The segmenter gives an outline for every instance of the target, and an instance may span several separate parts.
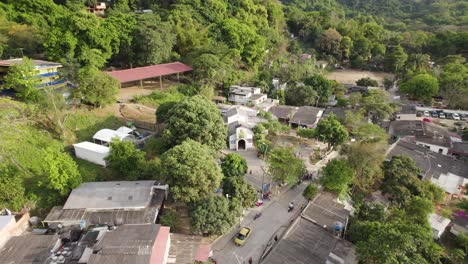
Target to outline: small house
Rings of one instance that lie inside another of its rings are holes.
[[[450,223],[450,219],[445,218],[442,216],[432,213],[429,217],[429,222],[432,229],[433,237],[434,239],[439,240],[442,235],[443,234]]]

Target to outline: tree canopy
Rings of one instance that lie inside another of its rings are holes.
[[[225,197],[212,195],[191,205],[190,215],[192,219],[192,231],[197,234],[220,235],[226,232],[235,222],[239,212],[238,201],[234,199],[229,200]]]
[[[437,78],[434,77],[428,74],[420,74],[413,77],[401,85],[401,91],[409,94],[412,98],[419,99],[426,101],[430,101],[433,96],[437,94],[439,90],[439,86]]]
[[[327,142],[328,146],[336,146],[341,144],[345,142],[348,138],[348,133],[345,127],[338,121],[334,115],[330,115],[329,117],[323,118],[319,121],[315,130],[316,132],[316,137],[321,140]]]
[[[203,97],[197,95],[183,100],[174,106],[169,112],[169,117],[167,121],[167,125],[164,130],[163,138],[169,146],[174,146],[182,142],[187,139],[191,139],[208,146],[215,150],[219,150],[226,146],[227,130],[222,118],[220,112],[214,104]]]
[[[278,183],[286,183],[290,185],[294,185],[297,184],[304,174],[305,170],[305,166],[303,160],[295,156],[293,148],[289,147],[276,147],[269,153],[268,157],[267,162],[269,166],[268,170],[271,175],[273,180]]]
[[[325,166],[321,171],[322,175],[320,179],[320,184],[327,190],[331,192],[335,193],[339,195],[344,195],[348,191],[348,187],[351,182],[353,178],[355,173],[351,166],[346,160],[338,159],[334,159]]]
[[[195,202],[207,197],[213,193],[220,185],[222,177],[222,172],[218,165],[215,161],[208,147],[190,139],[187,140],[176,146],[164,153],[161,159],[161,169],[166,181],[171,187],[171,194],[175,200],[183,202]]]
[[[244,157],[236,153],[231,153],[227,155],[226,156],[226,157],[222,159],[221,166],[224,176],[229,177],[243,177],[247,172],[247,162]]]

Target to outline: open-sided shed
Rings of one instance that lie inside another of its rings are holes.
[[[162,77],[165,76],[176,74],[179,80],[179,74],[187,72],[194,70],[191,67],[180,62],[173,62],[171,63],[161,64],[135,68],[108,72],[107,73],[119,81],[120,85],[135,82],[140,82],[140,86],[143,87],[143,80],[153,79],[159,77],[160,87],[162,89]]]

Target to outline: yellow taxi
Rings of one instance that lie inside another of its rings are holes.
[[[241,246],[245,244],[247,239],[249,238],[252,232],[252,229],[249,227],[243,227],[236,236],[234,240],[234,242],[236,245]]]

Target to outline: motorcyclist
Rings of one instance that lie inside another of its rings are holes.
[[[294,207],[294,202],[292,202],[289,204],[288,211],[292,211]]]

